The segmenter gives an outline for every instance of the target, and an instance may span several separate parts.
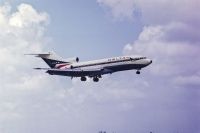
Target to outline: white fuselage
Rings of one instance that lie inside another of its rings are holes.
[[[83,62],[79,62],[79,58],[78,57],[67,59],[63,59],[58,56],[53,52],[48,52],[50,53],[34,54],[27,54],[30,55],[34,55],[43,59],[47,64],[50,68],[36,68],[34,69],[46,70],[46,74],[47,73],[51,75],[67,76],[74,77],[81,77],[81,81],[86,81],[86,77],[90,77],[93,78],[94,82],[98,82],[101,77],[101,75],[112,73],[120,71],[130,70],[135,69],[136,71],[137,69],[136,74],[140,74],[140,70],[145,67],[152,63],[152,60],[145,58],[147,57],[139,56],[126,56],[116,57],[104,59],[89,61]]]
[[[63,70],[66,69],[77,69],[81,70],[98,69],[108,69],[114,71],[112,72],[127,70],[135,69],[139,70],[144,67],[152,63],[152,61],[151,60],[146,58],[147,57],[137,56],[123,56],[119,57],[116,57],[104,59],[90,61],[82,62],[77,62],[70,64],[65,64],[67,65],[61,64],[63,66],[59,68]]]

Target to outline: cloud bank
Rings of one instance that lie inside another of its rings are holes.
[[[147,83],[136,80],[129,80],[130,84],[126,84],[126,80],[118,81],[120,79],[113,77],[113,79],[105,77],[99,85],[89,81],[85,83],[81,83],[77,78],[71,81],[61,77],[53,77],[41,72],[37,72],[31,69],[36,66],[42,66],[46,64],[37,64],[42,61],[28,57],[26,57],[22,54],[29,52],[33,53],[44,52],[44,47],[48,44],[48,39],[44,34],[49,22],[49,16],[47,13],[38,11],[28,4],[20,4],[15,11],[9,4],[0,5],[0,67],[1,71],[0,72],[1,77],[0,82],[0,132],[9,133],[36,133],[45,133],[43,132],[53,133],[58,132],[63,133],[67,132],[76,133],[86,132],[93,133],[102,130],[123,132],[132,130],[129,125],[132,119],[130,119],[128,114],[132,113],[133,108],[138,106],[138,99],[143,99],[144,96],[140,89],[149,86]],[[142,86],[139,89],[132,89],[132,87]],[[123,129],[125,125],[128,129]]]
[[[0,6],[0,70],[1,68],[0,76],[1,74],[0,83],[0,132],[19,132],[25,130],[25,127],[29,128],[26,123],[30,113],[31,115],[31,109],[35,110],[37,109],[37,105],[35,100],[40,98],[43,95],[38,96],[34,101],[34,95],[37,96],[37,92],[43,92],[45,86],[51,82],[51,80],[49,80],[43,75],[32,72],[31,68],[36,65],[36,61],[32,61],[24,56],[24,53],[31,52],[39,52],[43,50],[44,45],[48,39],[44,36],[44,32],[47,24],[49,20],[48,14],[41,12],[37,12],[31,5],[25,4],[21,4],[18,6],[16,11],[12,12],[12,8],[9,4],[5,4]]]
[[[53,77],[40,72],[32,71],[32,67],[45,65],[43,64],[37,64],[42,61],[23,56],[24,53],[45,51],[44,48],[48,40],[45,34],[45,30],[49,22],[49,16],[47,13],[38,11],[28,4],[20,4],[16,11],[12,11],[12,6],[4,4],[0,8],[0,67],[1,71],[0,88],[0,132],[9,133],[36,133],[44,132],[53,133],[57,132],[62,133],[70,132],[77,133],[87,132],[92,133],[102,130],[106,130],[109,132],[149,132],[149,131],[166,133],[173,132],[179,132],[186,133],[190,132],[199,133],[199,119],[198,115],[200,110],[199,102],[199,69],[198,71],[199,32],[196,27],[198,24],[198,16],[193,12],[192,15],[182,19],[181,14],[175,12],[172,17],[160,17],[153,13],[163,12],[159,9],[163,9],[168,2],[153,1],[148,4],[144,1],[138,1],[126,0],[122,1],[102,0],[98,0],[98,3],[111,9],[111,13],[118,19],[132,19],[139,14],[145,25],[137,40],[132,43],[127,44],[124,49],[124,54],[144,54],[153,59],[153,65],[143,71],[141,76],[125,72],[108,78],[106,77],[98,84],[94,84],[90,82],[82,83],[76,78],[72,82],[60,77]],[[162,8],[152,9],[153,6],[160,7],[159,3],[163,6]],[[182,5],[181,1],[171,3]],[[187,10],[193,11],[189,4]],[[173,10],[176,6],[170,6]],[[181,10],[186,9],[181,6]],[[197,3],[193,9],[199,4]]]
[[[134,15],[140,13],[138,14],[142,17],[141,19],[147,24],[161,24],[169,22],[167,21],[171,21],[192,22],[199,21],[199,17],[198,13],[199,5],[200,5],[198,0],[194,0],[190,1],[186,0],[176,0],[172,2],[170,2],[166,0],[158,1],[160,0],[152,0],[148,1],[144,0],[97,0],[97,1],[100,5],[108,8],[113,16],[114,17],[120,19],[125,17],[129,19],[136,16]]]
[[[200,73],[199,69],[200,63],[199,59],[200,57],[199,53],[200,49],[200,33],[198,29],[200,22],[200,18],[197,12],[200,7],[199,0],[194,0],[190,1],[186,0],[165,1],[152,0],[148,1],[142,0],[127,0],[123,1],[119,0],[98,0],[97,2],[104,6],[109,8],[113,17],[120,20],[125,17],[127,20],[139,18],[134,18],[134,12],[138,10],[141,14],[139,19],[144,23],[143,31],[138,35],[138,39],[132,41],[134,42],[125,45],[123,52],[125,54],[138,54],[145,55],[153,59],[153,64],[150,66],[147,77],[152,78],[146,83],[150,84],[149,88],[154,93],[155,99],[160,100],[154,107],[157,108],[163,108],[160,113],[163,115],[167,113],[174,117],[167,120],[161,116],[156,120],[151,119],[156,123],[166,121],[164,125],[157,125],[166,129],[170,128],[176,130],[182,129],[181,132],[200,132],[198,125],[200,122],[198,112],[200,108],[198,101],[200,100],[199,96],[200,94],[199,85]],[[176,122],[172,125],[168,127],[167,125],[172,121],[179,121],[180,125],[176,125]],[[166,108],[162,105],[164,100],[167,100]],[[147,101],[149,105],[153,104],[149,101]],[[187,118],[183,120],[184,115]],[[119,6],[115,6],[118,2]],[[140,126],[144,126],[144,122]],[[184,109],[187,112],[183,112]]]

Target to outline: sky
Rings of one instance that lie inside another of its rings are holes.
[[[147,133],[151,131],[155,133],[200,133],[200,72],[199,68],[200,64],[200,33],[199,29],[200,23],[200,17],[198,11],[200,7],[200,1],[196,0],[176,0],[172,1],[162,0],[89,0],[85,1],[79,0],[56,0],[52,1],[42,0],[2,0],[0,3],[0,118],[0,132],[5,133],[53,133],[57,132],[62,133],[97,133],[102,130],[111,133]],[[136,75],[134,70],[103,76],[99,83],[95,83],[90,80],[86,82],[82,82],[77,78],[71,79],[66,77],[50,76],[43,72],[33,70],[34,67],[45,67],[47,66],[41,59],[24,56],[24,53],[28,53],[46,52],[49,51],[54,51],[65,58],[77,56],[83,61],[114,56],[141,54],[153,60],[152,64],[141,71],[141,75]]]

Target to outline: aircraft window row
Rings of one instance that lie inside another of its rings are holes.
[[[146,59],[146,57],[140,57],[136,58],[132,58],[132,60],[137,60]]]
[[[126,60],[114,60],[116,61],[108,62],[97,63],[84,65],[74,67],[74,68],[83,67],[92,66],[97,65],[101,65],[115,63],[128,61]]]
[[[116,58],[108,59],[108,61],[119,61],[127,59],[130,59],[130,57],[118,57],[120,58]]]

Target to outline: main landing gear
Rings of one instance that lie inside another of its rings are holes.
[[[86,77],[81,77],[81,81],[86,81],[87,80]]]
[[[94,77],[93,80],[94,82],[98,82],[99,80],[99,78],[98,77]]]
[[[93,76],[93,81],[96,82],[100,81],[99,80],[100,77],[101,79],[101,75],[99,75],[94,77]],[[81,76],[81,81],[86,81],[87,79],[84,75],[82,78]],[[90,78],[92,78],[91,76]]]
[[[101,78],[102,78],[101,75],[96,75],[98,76],[93,77],[93,81],[96,82],[98,82],[100,77]]]

